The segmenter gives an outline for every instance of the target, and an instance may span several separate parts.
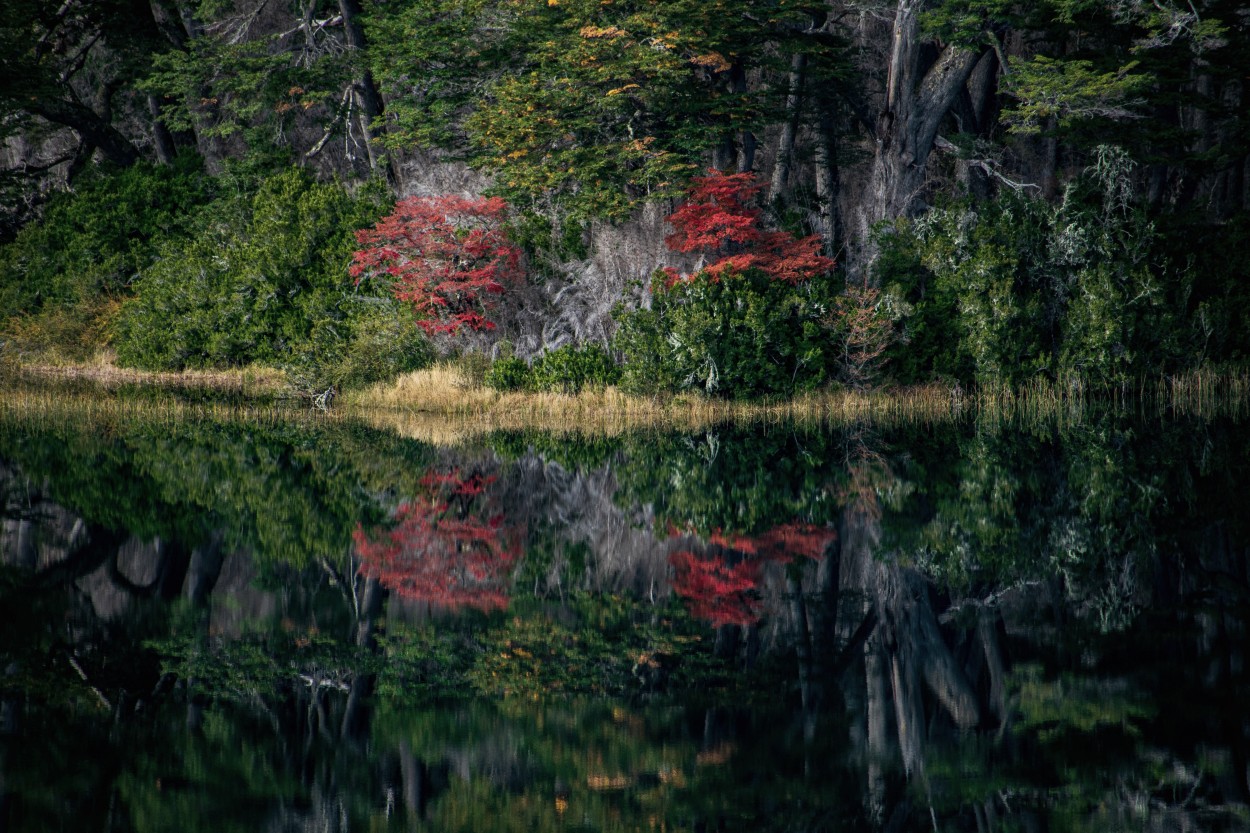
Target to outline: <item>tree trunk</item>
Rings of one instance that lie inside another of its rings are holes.
[[[769,202],[774,203],[779,201],[788,183],[792,166],[801,110],[803,90],[806,74],[807,56],[801,52],[792,56],[789,76],[786,104],[786,118],[779,136],[769,191]]]
[[[126,168],[140,160],[141,154],[133,144],[114,127],[85,105],[64,99],[44,98],[31,103],[28,108],[30,112],[48,121],[70,128],[78,134],[84,144],[98,150],[111,162]]]
[[[837,252],[842,234],[837,206],[839,191],[839,174],[836,155],[836,141],[834,112],[831,107],[825,107],[818,124],[818,134],[814,153],[817,197],[819,209],[819,231],[822,241],[822,253],[828,257],[834,257]]]
[[[370,167],[375,172],[381,171],[392,185],[396,182],[395,172],[378,145],[378,137],[375,131],[380,125],[384,107],[383,100],[378,90],[370,69],[365,65],[355,83],[355,94],[361,110],[360,127],[365,138]],[[367,41],[359,19],[361,8],[358,0],[339,0],[339,7],[349,49],[363,57],[367,49]]]
[[[899,0],[895,13],[884,102],[877,120],[874,157],[869,171],[866,190],[855,210],[852,248],[846,266],[853,277],[869,270],[877,255],[870,239],[871,229],[880,221],[915,215],[923,206],[921,192],[925,181],[927,161],[943,118],[956,101],[979,57],[978,52],[955,46],[944,46],[928,70],[922,69],[919,18],[923,3],[919,0]]]

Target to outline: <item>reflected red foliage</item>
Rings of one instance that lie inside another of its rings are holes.
[[[669,560],[675,571],[673,591],[686,600],[691,615],[717,626],[732,624],[745,626],[759,622],[761,613],[759,587],[765,563],[789,563],[796,555],[815,560],[823,558],[827,547],[837,537],[834,530],[810,524],[794,522],[777,526],[756,536],[726,536],[718,532],[708,538],[714,550],[701,554],[685,550],[673,553]]]
[[[718,532],[711,535],[708,542],[750,555],[756,556],[766,560],[787,563],[795,556],[801,556],[816,560],[823,558],[826,547],[836,538],[836,531],[826,527],[796,522],[792,522],[775,527],[755,536],[723,536]]]
[[[766,231],[761,228],[762,211],[753,203],[764,184],[750,173],[728,174],[712,169],[707,176],[695,178],[686,202],[667,218],[676,231],[665,239],[669,247],[678,252],[705,252],[711,260],[701,273],[717,280],[726,273],[758,270],[777,280],[796,283],[831,270],[836,261],[820,254],[821,241],[818,236],[798,238],[785,231]],[[665,270],[667,287],[679,281],[693,279],[670,268]]]
[[[524,530],[506,523],[503,512],[492,512],[484,496],[494,478],[473,472],[466,475],[456,468],[446,471],[431,470],[420,482],[427,493],[400,506],[393,529],[366,534],[359,526],[353,535],[361,563],[361,572],[380,581],[384,586],[401,596],[450,609],[469,607],[485,611],[506,608],[511,574],[523,554]]]
[[[509,240],[501,225],[507,204],[500,198],[467,199],[448,195],[437,197],[413,197],[400,201],[393,212],[370,229],[356,232],[361,249],[354,253],[350,274],[359,281],[365,277],[381,277],[392,281],[392,291],[398,299],[411,303],[427,333],[456,333],[463,329],[476,330],[493,329],[496,325],[485,316],[494,308],[495,298],[510,285],[522,282],[521,250]]]

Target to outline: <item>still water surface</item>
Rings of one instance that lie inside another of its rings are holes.
[[[1068,425],[945,425],[904,429],[762,427],[572,439],[534,433],[492,433],[456,447],[437,447],[344,420],[0,420],[0,611],[0,831],[501,830],[781,831],[1242,830],[1250,826],[1250,692],[1245,664],[1250,593],[1250,434],[1240,424],[1092,413]]]

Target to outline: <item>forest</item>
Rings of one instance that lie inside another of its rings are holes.
[[[0,24],[0,363],[111,363],[149,370],[270,366],[303,391],[367,386],[446,358],[467,362],[495,389],[576,392],[586,385],[649,395],[686,390],[746,399],[917,384],[1011,387],[1042,381],[1073,389],[1125,389],[1165,374],[1246,368],[1250,323],[1250,9],[1232,0],[895,0],[11,0]]]

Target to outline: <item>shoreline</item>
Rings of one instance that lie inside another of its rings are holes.
[[[256,366],[229,370],[144,371],[117,367],[110,362],[51,364],[10,362],[0,364],[0,387],[38,390],[65,386],[77,400],[134,391],[171,397],[168,403],[261,411],[301,407],[327,417],[352,419],[412,436],[473,434],[491,430],[538,429],[561,433],[608,434],[647,428],[697,429],[722,424],[892,425],[937,423],[973,418],[980,422],[1023,420],[1069,421],[1100,409],[1168,411],[1177,415],[1242,417],[1250,414],[1250,371],[1198,371],[1143,381],[1131,388],[1104,390],[1041,381],[1013,389],[965,390],[959,386],[934,384],[867,391],[831,390],[771,401],[722,400],[690,392],[661,398],[631,395],[614,388],[569,394],[540,392],[499,392],[474,381],[468,368],[444,361],[386,382],[340,393],[328,409],[317,410],[313,395],[293,388],[279,369]],[[64,396],[53,396],[44,406],[49,407]]]

